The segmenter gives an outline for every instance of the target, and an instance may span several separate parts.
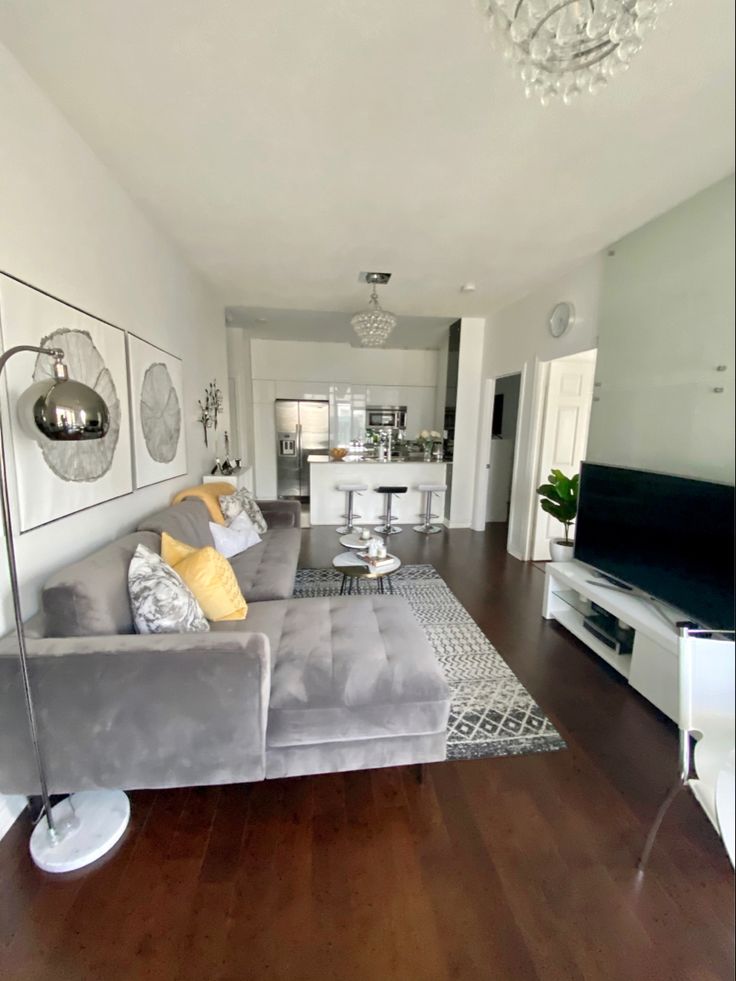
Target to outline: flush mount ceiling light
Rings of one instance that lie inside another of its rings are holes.
[[[567,105],[585,91],[595,93],[607,85],[608,79],[628,69],[631,59],[641,50],[643,38],[656,26],[658,12],[671,5],[672,0],[481,0],[492,30],[505,59],[515,63],[528,97],[537,96],[544,106],[560,98]]]
[[[366,282],[372,285],[368,309],[355,314],[351,320],[351,324],[363,347],[379,347],[384,345],[397,323],[397,318],[390,312],[383,310],[379,303],[376,288],[376,284],[384,284],[388,282],[390,274],[368,272],[365,276]]]

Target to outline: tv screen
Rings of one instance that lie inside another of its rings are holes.
[[[729,629],[734,627],[734,486],[625,468],[582,463],[578,514],[575,531],[575,557],[599,570],[681,610],[698,623],[712,628]]]

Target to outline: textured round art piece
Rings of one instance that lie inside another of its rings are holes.
[[[181,408],[175,388],[167,367],[162,363],[153,363],[145,371],[141,387],[140,402],[140,410],[141,426],[146,447],[153,460],[160,463],[170,463],[176,455],[181,432]]]
[[[83,330],[60,328],[41,340],[40,346],[63,349],[70,378],[90,386],[103,398],[108,407],[110,423],[108,432],[104,439],[87,441],[61,442],[44,441],[41,448],[44,460],[55,475],[67,482],[94,482],[110,471],[120,433],[121,413],[119,398],[112,376],[90,334]],[[53,377],[53,364],[50,358],[38,355],[33,374],[33,382]]]

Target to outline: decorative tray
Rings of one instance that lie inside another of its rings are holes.
[[[393,564],[395,560],[395,556],[387,554],[385,557],[380,558],[372,557],[366,552],[358,552],[356,556],[372,568],[376,569]]]

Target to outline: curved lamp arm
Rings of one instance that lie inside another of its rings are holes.
[[[46,775],[40,748],[37,723],[31,690],[27,656],[26,640],[21,607],[12,521],[10,506],[2,416],[0,412],[0,494],[3,524],[16,630],[17,635],[23,688],[36,765],[38,771],[42,801],[52,840],[58,832],[54,825]],[[46,348],[27,345],[19,345],[9,349],[0,356],[0,376],[9,359],[18,353],[29,352],[46,355],[54,359],[57,365],[62,365],[64,352],[57,348]]]

